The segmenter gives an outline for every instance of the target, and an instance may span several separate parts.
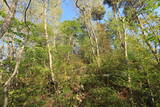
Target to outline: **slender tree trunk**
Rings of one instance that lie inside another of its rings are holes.
[[[83,16],[83,21],[86,27],[87,31],[90,41],[90,43],[92,51],[94,57],[93,60],[96,60],[98,67],[100,67],[101,60],[100,57],[100,51],[98,41],[97,35],[96,35],[94,27],[91,21],[92,19],[91,12],[91,8],[89,7],[85,8],[82,6],[83,7],[79,6],[79,0],[75,0],[75,4],[78,9],[79,7],[79,9]]]
[[[47,0],[45,0],[44,3],[44,25],[45,35],[46,41],[47,45],[46,43],[48,51],[49,63],[49,68],[51,72],[52,81],[55,81],[55,77],[53,71],[53,64],[51,51],[49,41],[48,31],[47,26],[47,9],[48,5],[47,4]]]
[[[3,75],[2,71],[0,71],[0,86],[2,84],[2,75]],[[1,63],[0,63],[1,64]],[[1,66],[1,65],[0,65]]]
[[[5,17],[4,21],[1,26],[0,29],[0,38],[4,37],[3,36],[7,31],[11,23],[11,21],[14,17],[15,14],[18,1],[19,0],[12,0],[12,2],[10,8],[10,9],[7,16]]]
[[[98,40],[94,27],[91,21],[92,17],[91,19],[91,13],[89,12],[83,12],[84,14],[84,21],[87,28],[87,32],[89,36],[91,46],[93,54],[95,57],[95,59],[97,63],[98,67],[100,67],[101,60],[100,57],[100,52]]]
[[[94,56],[96,52],[95,51],[94,46],[94,42],[92,37],[92,33],[91,35],[90,30],[88,24],[88,18],[86,14],[88,13],[82,12],[84,17],[83,16],[84,20],[84,23],[86,27],[89,38],[92,51],[92,53]]]
[[[132,83],[131,78],[131,74],[130,76],[129,69],[130,71],[128,60],[129,62],[128,55],[128,50],[127,37],[126,30],[125,17],[122,19],[122,25],[123,23],[122,27],[123,25],[124,37],[124,42],[123,40],[124,44],[123,42],[124,46],[124,52],[125,62],[127,67],[128,73],[128,86],[131,90]],[[132,89],[130,92],[131,96],[131,99],[130,100],[133,107],[134,105],[134,103],[132,95],[133,95]]]
[[[154,104],[155,101],[153,95],[154,97],[153,93],[150,81],[148,73],[148,70],[147,73],[147,82],[148,84],[151,97],[151,102],[153,103],[150,103],[154,106],[152,107],[155,107],[155,102]]]
[[[16,63],[14,70],[14,71],[7,81],[5,82],[4,87],[4,102],[3,107],[7,107],[8,103],[8,89],[12,81],[16,76],[18,74],[18,70],[20,63],[22,55],[24,48],[24,46],[22,46],[22,47],[17,54]]]
[[[9,37],[8,50],[8,56],[11,62],[13,60],[14,56],[14,51],[15,53],[14,48],[15,50],[14,44],[14,40],[15,36],[14,36],[10,38]]]
[[[3,57],[4,47],[4,43],[0,48],[0,68],[2,65]],[[2,77],[3,73],[4,72],[0,71],[0,86],[2,82]]]
[[[128,51],[127,42],[127,38],[126,29],[125,18],[122,19],[123,26],[124,36],[124,41],[123,39],[124,44],[123,42],[124,46],[124,55],[126,62],[127,65],[128,63]]]
[[[91,23],[88,24],[88,28],[90,28],[89,32],[91,35],[92,39],[94,42],[93,47],[95,48],[95,52],[96,60],[99,68],[100,66],[100,52],[98,40],[97,36],[95,32],[95,30],[91,21],[91,15],[89,21]]]
[[[96,48],[97,60],[98,67],[100,67],[101,61],[100,56],[100,52],[98,40],[97,36],[95,36],[95,40]]]
[[[124,59],[125,57],[125,63],[127,67],[128,72],[129,71],[128,56],[128,50],[127,41],[126,26],[125,21],[125,17],[122,18],[122,25],[123,23],[122,27],[123,25],[124,36],[122,41],[122,35],[120,30],[119,29],[118,27],[118,31],[119,37],[121,44],[121,45],[123,49]],[[129,83],[128,87],[131,88],[131,77],[129,73],[128,74],[128,85]],[[115,16],[117,23],[118,21],[118,19],[116,14],[118,11],[118,15],[120,18],[120,13],[119,8],[117,12],[114,12],[114,16]],[[133,106],[134,103],[132,97],[132,91],[130,92],[131,96],[131,103]]]
[[[123,37],[122,39],[123,35],[121,31],[120,32],[121,27],[120,29],[118,24],[117,26],[117,30],[118,30],[117,34],[120,42],[120,49],[121,47],[123,51],[123,48],[125,50],[124,42],[123,41]],[[114,16],[116,20],[117,24],[118,22],[118,17],[120,17],[120,12],[118,8],[118,11],[114,11]],[[125,57],[125,54],[124,55]]]

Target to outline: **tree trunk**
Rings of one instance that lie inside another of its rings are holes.
[[[99,48],[98,39],[93,25],[91,21],[91,13],[89,12],[82,12],[84,16],[84,23],[86,27],[87,31],[90,41],[92,52],[95,59],[97,63],[98,67],[100,67],[100,61],[101,63],[100,56],[100,52]]]
[[[44,3],[44,25],[45,35],[46,41],[47,45],[46,43],[48,51],[49,63],[49,68],[51,72],[52,81],[54,82],[55,81],[55,77],[53,71],[53,65],[52,67],[53,64],[51,51],[49,41],[48,31],[47,26],[47,8],[48,6],[45,0]]]
[[[127,38],[126,30],[125,17],[122,19],[123,26],[124,36],[124,52],[125,62],[127,67],[128,73],[128,86],[130,89],[132,85],[131,76],[129,72],[130,72],[130,70],[128,60],[129,62],[128,55],[128,51]],[[132,89],[130,92],[131,97],[130,102],[131,100],[131,105],[134,106],[133,95]]]
[[[3,64],[2,63],[3,59],[4,47],[4,43],[0,48],[0,68]],[[3,73],[4,72],[0,71],[0,86],[2,82],[2,77]]]
[[[3,107],[7,107],[8,103],[8,89],[10,85],[10,84],[15,77],[18,73],[18,69],[20,64],[21,59],[24,48],[24,46],[22,46],[22,47],[19,51],[17,55],[18,55],[16,59],[16,64],[14,70],[14,71],[7,81],[5,82],[4,87],[4,102]]]
[[[82,8],[79,4],[79,0],[75,0],[75,4],[78,9],[79,7],[79,9],[83,16],[83,20],[84,24],[86,27],[87,32],[89,37],[91,47],[93,56],[94,56],[93,60],[96,60],[98,67],[100,67],[101,60],[100,57],[100,51],[99,47],[98,40],[94,27],[91,20],[92,20],[91,9],[91,7],[85,7],[85,9],[82,5]]]
[[[7,16],[5,17],[4,21],[1,26],[0,29],[0,38],[4,37],[3,36],[7,31],[11,23],[11,22],[15,15],[17,5],[18,1],[19,0],[12,0],[11,6]]]

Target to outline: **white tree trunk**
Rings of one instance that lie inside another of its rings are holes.
[[[7,81],[5,82],[4,87],[4,103],[3,107],[7,107],[8,103],[8,89],[10,85],[10,84],[14,78],[15,78],[18,73],[18,69],[20,64],[22,55],[24,48],[24,46],[22,46],[22,47],[17,54],[16,63],[14,70],[14,71]]]
[[[51,72],[52,81],[55,81],[55,77],[53,71],[53,64],[51,51],[49,41],[48,31],[47,26],[47,8],[48,6],[46,0],[44,3],[44,25],[45,35],[46,41],[47,45],[46,43],[48,51],[49,63],[49,68]]]

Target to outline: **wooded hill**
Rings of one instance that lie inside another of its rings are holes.
[[[160,1],[158,0],[76,0],[72,1],[79,13],[78,18],[71,20],[60,21],[63,11],[61,4],[66,1],[56,0],[0,0],[0,107],[160,107],[160,13]],[[108,17],[105,21],[106,13]],[[108,12],[110,8],[113,9],[109,12]]]

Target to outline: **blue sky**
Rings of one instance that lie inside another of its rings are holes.
[[[74,2],[73,0],[64,0],[64,2],[62,4],[63,13],[61,19],[61,21],[68,20],[72,20],[77,17],[78,17],[78,15],[79,13],[77,8],[75,7]]]

